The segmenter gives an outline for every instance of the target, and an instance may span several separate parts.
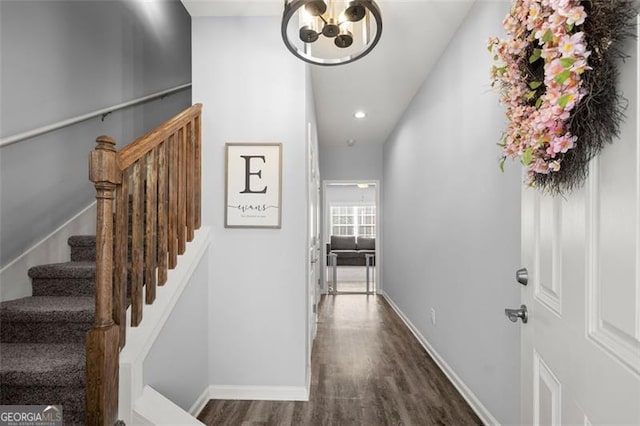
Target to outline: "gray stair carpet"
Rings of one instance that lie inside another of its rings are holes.
[[[47,405],[62,404],[64,425],[83,425],[85,417],[85,338],[93,323],[95,307],[95,236],[75,236],[68,239],[71,250],[71,262],[37,266],[28,270],[33,284],[33,296],[0,303],[0,405]]]

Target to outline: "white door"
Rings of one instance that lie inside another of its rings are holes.
[[[317,306],[319,294],[319,283],[320,247],[319,224],[319,184],[320,180],[319,175],[318,159],[316,149],[316,144],[313,137],[311,129],[311,124],[308,124],[307,135],[308,163],[307,167],[308,177],[308,258],[308,310],[309,314],[308,323],[308,345],[309,363],[313,340],[315,337],[317,329]]]
[[[627,45],[630,57],[621,67],[620,87],[629,103],[620,139],[607,146],[599,158],[593,161],[588,182],[583,189],[564,198],[544,196],[533,190],[523,191],[522,214],[522,263],[529,271],[529,284],[522,288],[522,302],[528,309],[528,324],[522,324],[522,348],[521,406],[523,424],[558,425],[610,425],[615,424],[640,425],[640,150],[638,120],[639,82],[637,43],[635,39]]]

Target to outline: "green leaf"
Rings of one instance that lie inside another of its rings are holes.
[[[570,70],[566,70],[559,74],[555,77],[555,81],[559,83],[559,84],[563,84],[570,76],[571,75],[571,71]]]
[[[561,65],[566,69],[569,69],[577,60],[573,58],[561,58],[560,61]]]
[[[503,75],[506,71],[507,67],[505,66],[501,67],[495,67],[495,70],[498,75]]]
[[[542,49],[538,48],[535,48],[533,52],[529,59],[529,63],[533,63],[537,61],[541,57]]]
[[[528,102],[529,101],[534,98],[536,93],[535,90],[533,90],[528,92],[525,94],[525,98]]]
[[[522,158],[522,163],[526,166],[527,166],[531,163],[533,156],[533,148],[529,147],[531,148],[527,148],[523,153]]]
[[[500,171],[504,173],[505,162],[506,158],[504,157],[502,157],[499,162]]]
[[[532,89],[536,89],[542,85],[542,82],[538,81],[533,81],[529,83],[529,87]]]
[[[538,109],[539,109],[543,101],[543,100],[542,96],[538,98],[535,104],[535,108]]]
[[[565,95],[561,96],[558,101],[558,105],[562,108],[564,109],[568,103],[571,97],[570,93]]]
[[[542,42],[545,43],[550,42],[553,38],[553,34],[551,30],[549,29],[547,29],[542,38]]]
[[[493,48],[493,44],[489,44],[487,47],[487,50],[491,53]]]
[[[573,30],[574,26],[574,24],[565,24],[565,27],[567,32],[571,32]]]

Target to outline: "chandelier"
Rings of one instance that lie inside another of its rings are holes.
[[[379,41],[382,31],[382,23],[380,10],[376,3],[372,0],[285,0],[285,4],[281,29],[283,41],[289,50],[300,59],[313,64],[329,66],[349,63],[361,58],[369,53]]]

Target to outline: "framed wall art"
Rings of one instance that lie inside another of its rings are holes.
[[[282,144],[278,143],[226,143],[225,148],[226,163],[225,196],[225,228],[281,228]]]

